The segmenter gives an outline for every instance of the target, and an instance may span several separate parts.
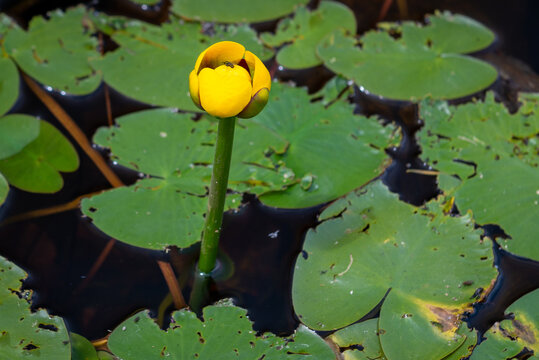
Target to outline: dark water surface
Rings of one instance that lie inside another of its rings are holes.
[[[24,286],[34,290],[34,307],[46,307],[51,312],[65,318],[70,330],[94,340],[104,335],[137,309],[150,308],[154,315],[169,291],[157,264],[158,260],[171,261],[179,278],[185,278],[184,296],[188,298],[190,287],[189,275],[196,259],[196,246],[180,254],[145,250],[115,242],[110,253],[92,279],[87,279],[90,269],[111,239],[96,229],[77,209],[0,226],[0,253],[27,270],[30,275]],[[257,330],[286,334],[294,330],[298,323],[293,311],[290,295],[293,265],[301,249],[306,231],[317,224],[317,216],[323,206],[298,210],[269,209],[250,196],[238,213],[225,213],[221,245],[222,253],[234,263],[234,273],[229,278],[215,282],[211,288],[211,300],[233,297],[238,305],[247,308]],[[368,115],[377,114],[388,121],[394,121],[403,129],[403,140],[398,148],[387,150],[393,161],[382,176],[383,182],[404,201],[418,206],[439,194],[435,177],[409,173],[409,169],[430,170],[421,159],[421,150],[413,137],[421,125],[415,106],[402,102],[385,101],[357,90],[351,99],[357,106],[357,112]],[[539,263],[515,256],[493,246],[500,275],[492,291],[482,303],[477,304],[469,318],[469,324],[483,333],[493,322],[503,319],[505,309],[519,297],[539,286]],[[82,164],[76,173],[64,174],[65,186],[59,193],[51,195],[31,194],[12,188],[6,204],[0,208],[0,221],[33,210],[66,203],[82,195],[111,187],[83,152],[77,147]],[[509,39],[518,38],[518,43],[525,44],[533,38],[528,32],[529,15],[511,6],[500,21],[498,10],[502,5],[501,1],[487,2],[479,0],[474,7],[466,1],[440,1],[428,2],[430,7],[438,6],[470,14],[498,31],[512,27],[499,36],[498,49],[522,59],[537,69],[537,53],[516,49]],[[98,127],[107,125],[104,84],[94,94],[80,97],[52,95],[90,138]],[[539,91],[539,81],[530,81],[526,65],[500,54],[487,59],[511,75],[511,79],[502,77],[491,87],[499,99],[516,108],[515,95],[519,89]],[[85,2],[110,13],[121,13],[155,23],[165,21],[168,3],[146,9],[118,0]],[[24,23],[33,15],[61,6],[69,6],[74,1],[2,1],[0,7]],[[285,80],[292,80],[314,92],[332,75],[324,67],[301,71],[276,69],[275,76]],[[36,115],[52,123],[71,139],[61,126],[22,81],[21,96],[11,112]],[[131,100],[110,89],[113,118],[150,107]],[[372,26],[382,1],[374,1],[360,15],[359,2],[343,1],[352,8],[356,7],[360,31]],[[127,185],[137,180],[138,174],[118,166],[111,166]],[[409,1],[410,18],[418,17],[418,12],[432,11],[416,1]],[[493,238],[504,234],[498,227],[486,226],[486,233]],[[532,1],[517,1],[526,9],[532,9]],[[389,21],[396,15],[394,6],[387,14]],[[260,24],[265,28],[273,24]]]

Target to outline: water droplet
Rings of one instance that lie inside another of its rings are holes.
[[[160,137],[165,138],[169,135],[165,132],[163,131],[162,131],[160,133]]]
[[[277,238],[279,233],[279,230],[276,230],[276,231],[269,233],[268,236],[269,237],[273,239]]]

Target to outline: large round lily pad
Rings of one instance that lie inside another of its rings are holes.
[[[481,224],[499,224],[512,239],[499,240],[506,249],[519,255],[539,260],[539,244],[536,240],[539,224],[536,220],[539,216],[539,170],[538,166],[539,140],[537,136],[539,129],[539,102],[535,100],[521,100],[525,103],[516,114],[510,114],[503,105],[495,102],[493,94],[489,93],[484,102],[480,102],[453,107],[442,101],[424,101],[421,106],[421,117],[425,120],[425,125],[418,135],[424,153],[423,158],[431,163],[433,167],[441,171],[440,186],[448,194],[455,196],[456,204],[461,211],[471,209],[477,222]]]
[[[79,159],[77,153],[71,144],[55,127],[44,121],[39,121],[39,135],[31,142],[20,151],[14,155],[0,160],[0,171],[5,177],[11,185],[26,191],[42,193],[53,193],[60,190],[63,186],[63,178],[59,172],[71,172],[76,170],[79,165]],[[12,115],[11,116],[23,117],[22,120],[27,118],[23,115]]]
[[[193,0],[174,0],[172,6],[172,11],[182,17],[202,21],[208,21],[225,23],[252,22],[259,22],[278,18],[293,12],[296,7],[301,4],[306,4],[309,0],[275,0],[271,1],[261,0]]]
[[[29,300],[31,296],[31,292],[27,290],[22,290],[22,281],[28,275],[21,269],[1,256],[0,257],[0,358],[12,360],[19,359],[64,360],[72,359],[68,332],[62,319],[48,314],[45,310],[31,311]]]
[[[19,90],[19,75],[16,67],[13,63],[9,58],[0,57],[0,116],[7,112],[13,105],[18,98]]]
[[[458,349],[466,340],[467,336],[458,332],[461,314],[470,307],[471,299],[477,287],[487,288],[496,275],[492,262],[493,258],[490,242],[480,240],[480,231],[475,229],[470,215],[453,217],[443,213],[443,205],[432,201],[425,209],[419,209],[398,200],[398,195],[390,193],[384,185],[377,181],[333,204],[322,213],[320,219],[325,221],[307,234],[303,250],[296,262],[292,292],[295,311],[302,322],[311,328],[323,330],[337,329],[352,324],[366,314],[387,295],[381,308],[379,322],[380,340],[383,352],[388,359],[441,359]]]
[[[383,127],[376,119],[353,115],[353,106],[344,101],[339,101],[326,108],[319,102],[311,103],[305,90],[291,87],[286,85],[274,84],[269,102],[263,112],[251,120],[286,139],[289,145],[284,153],[275,155],[275,160],[282,163],[294,172],[298,182],[284,191],[267,193],[261,196],[261,201],[268,205],[283,208],[299,208],[312,206],[338,198],[379,175],[383,169],[387,156],[383,150],[397,140],[394,134],[394,127],[390,126]]]
[[[507,309],[506,313],[513,314],[512,318],[494,324],[492,328],[485,334],[486,339],[474,350],[470,360],[481,360],[485,359],[494,360],[501,360],[514,358],[526,349],[528,353],[533,352],[532,357],[526,357],[526,359],[534,360],[539,359],[539,312],[538,308],[539,300],[539,290],[535,290],[519,299]]]
[[[284,360],[291,359],[328,360],[336,358],[333,352],[325,342],[315,333],[303,326],[299,327],[293,335],[287,338],[281,338],[269,333],[257,337],[247,316],[246,310],[230,305],[215,305],[206,307],[203,311],[204,321],[199,320],[195,313],[185,310],[178,311],[173,314],[170,326],[166,331],[161,330],[157,324],[148,316],[148,312],[139,312],[118,326],[111,334],[108,342],[108,346],[114,354],[122,359],[139,360],[162,358],[182,360],[187,359],[261,359]]]
[[[292,18],[286,18],[280,21],[275,34],[269,33],[265,33],[261,35],[261,39],[270,46],[278,46],[290,42],[292,43],[283,46],[279,51],[277,55],[277,62],[283,66],[290,69],[298,69],[316,66],[321,64],[322,62],[316,53],[316,46],[327,34],[339,29],[354,34],[356,29],[356,20],[354,14],[349,8],[342,4],[331,1],[322,1],[316,10],[310,11],[305,7],[299,7]]]
[[[379,30],[366,33],[358,41],[354,38],[346,36],[339,30],[327,36],[318,47],[318,54],[328,68],[354,81],[364,91],[391,99],[404,100],[416,100],[427,96],[450,99],[462,97],[483,90],[495,81],[498,73],[491,65],[463,54],[481,49],[489,45],[494,39],[492,32],[480,24],[464,16],[442,13],[428,18],[430,24],[422,26],[406,21],[402,25],[390,24]],[[398,39],[392,38],[390,31],[400,34]]]
[[[55,90],[77,95],[92,93],[98,86],[102,77],[89,64],[89,60],[100,56],[97,50],[97,39],[93,37],[88,16],[84,7],[80,6],[63,12],[59,10],[48,13],[48,20],[41,16],[33,18],[30,23],[28,31],[15,27],[8,32],[4,40],[4,46],[7,52],[22,69],[26,73],[43,84]]]
[[[192,102],[188,89],[188,78],[200,53],[213,43],[224,40],[236,41],[243,44],[246,48],[264,60],[272,56],[273,52],[260,44],[254,31],[246,25],[242,26],[215,27],[215,35],[211,37],[204,35],[200,24],[174,21],[157,26],[139,21],[108,17],[99,17],[94,20],[99,27],[111,36],[120,47],[114,51],[107,53],[103,59],[99,59],[91,64],[103,72],[105,81],[111,86],[125,95],[148,104],[178,108],[191,111],[201,111]]]

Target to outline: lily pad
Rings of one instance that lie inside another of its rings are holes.
[[[110,336],[108,345],[112,352],[120,358],[134,360],[160,358],[164,357],[172,359],[267,359],[278,360],[293,359],[326,360],[336,358],[332,350],[317,334],[303,326],[299,327],[293,335],[287,338],[281,338],[269,333],[257,337],[245,310],[231,305],[215,305],[206,307],[203,311],[204,321],[199,320],[195,313],[185,310],[181,310],[173,313],[170,327],[165,332],[149,317],[147,311],[137,313],[117,327]]]
[[[355,324],[351,325],[332,334],[329,339],[339,347],[345,349],[342,354],[344,360],[368,360],[372,359],[383,360],[387,360],[383,353],[380,343],[378,329],[378,318],[374,318]]]
[[[320,102],[311,103],[306,90],[275,83],[272,88],[271,97],[265,109],[257,116],[251,120],[284,138],[290,144],[284,153],[275,155],[274,159],[293,171],[298,183],[289,187],[284,191],[272,192],[261,195],[261,201],[270,206],[285,208],[299,208],[312,206],[336,199],[367,182],[380,174],[384,166],[384,160],[388,159],[383,149],[396,141],[393,126],[384,127],[374,118],[353,115],[353,105],[343,101],[338,101],[326,109]]]
[[[22,359],[67,360],[71,359],[71,352],[68,332],[62,319],[48,314],[45,310],[31,311],[29,300],[32,296],[30,291],[21,289],[22,281],[28,276],[25,272],[14,264],[0,256],[0,353],[3,359]]]
[[[84,337],[78,334],[74,333],[70,333],[71,348],[72,354],[71,360],[99,360],[98,356],[94,347],[90,341]]]
[[[47,20],[41,16],[33,18],[30,22],[28,32],[17,27],[10,30],[5,37],[4,46],[8,54],[22,69],[26,73],[43,84],[55,90],[76,95],[81,95],[93,92],[98,86],[102,77],[89,64],[89,60],[100,56],[97,50],[97,39],[93,37],[88,16],[84,7],[80,6],[63,12],[58,10],[49,13]]]
[[[94,137],[95,143],[111,149],[114,158],[119,164],[149,175],[132,186],[114,189],[84,200],[82,204],[82,212],[92,218],[95,225],[108,234],[120,240],[136,246],[158,249],[171,245],[186,247],[200,240],[207,204],[206,194],[211,174],[211,164],[213,160],[216,123],[204,117],[195,123],[188,114],[179,114],[167,109],[156,109],[131,114],[117,119],[117,127],[101,128]],[[285,149],[286,142],[254,123],[248,128],[239,123],[237,128],[230,177],[230,188],[242,191],[260,192],[279,189],[294,179],[287,169],[282,171],[272,168],[272,163],[264,154],[272,148]],[[241,204],[237,196],[229,196],[229,206],[237,207]]]
[[[402,25],[388,24],[379,30],[368,32],[357,41],[339,31],[327,36],[317,48],[318,54],[328,68],[354,81],[363,91],[391,99],[412,101],[429,96],[436,98],[449,99],[458,98],[475,93],[486,88],[497,79],[497,71],[489,64],[463,54],[469,52],[479,50],[489,45],[494,39],[493,33],[482,25],[464,16],[440,13],[428,18],[430,24],[423,26],[406,21]],[[396,34],[400,37],[396,39],[390,34]]]
[[[0,117],[0,160],[14,155],[21,151],[24,147],[37,138],[40,132],[40,120],[29,115],[15,114]]]
[[[260,44],[254,31],[246,25],[242,26],[218,26],[215,30],[215,36],[211,37],[204,35],[200,24],[175,21],[157,26],[138,21],[119,18],[100,17],[95,19],[97,25],[107,32],[120,47],[114,51],[107,53],[103,59],[99,59],[91,64],[103,72],[105,81],[118,91],[136,100],[154,105],[179,108],[190,111],[201,111],[192,102],[188,89],[188,76],[194,67],[197,56],[212,43],[224,40],[240,42],[264,61],[272,56],[273,52]]]
[[[424,153],[423,157],[442,173],[439,180],[441,188],[449,195],[455,196],[456,204],[461,211],[471,209],[477,222],[481,224],[499,224],[512,239],[499,240],[505,248],[516,254],[534,259],[539,261],[539,245],[536,239],[539,226],[536,220],[539,216],[539,170],[538,166],[539,142],[539,102],[523,100],[524,104],[516,114],[510,114],[504,106],[495,102],[493,95],[489,92],[485,101],[453,107],[444,102],[426,101],[421,104],[421,116],[427,125],[417,134]]]
[[[221,0],[217,1],[207,0],[174,0],[172,6],[172,11],[178,15],[190,19],[201,21],[207,21],[224,23],[253,22],[260,22],[275,19],[291,13],[295,10],[298,5],[306,4],[309,0],[275,0],[271,1],[259,0],[239,0],[225,1]]]
[[[495,324],[485,335],[486,339],[474,350],[470,360],[481,360],[485,359],[494,360],[501,360],[514,358],[525,349],[534,353],[531,357],[526,357],[526,359],[539,359],[539,330],[538,326],[539,322],[539,313],[537,305],[539,302],[539,290],[535,290],[519,299],[507,309],[506,313],[514,313],[513,317]]]
[[[279,51],[277,55],[277,62],[283,66],[290,69],[299,69],[311,67],[322,64],[322,60],[316,55],[316,48],[319,43],[327,34],[339,29],[355,34],[356,28],[356,20],[354,14],[349,8],[342,4],[331,1],[322,1],[316,10],[310,11],[304,6],[298,8],[295,13],[293,18],[286,18],[280,21],[275,34],[265,33],[261,35],[262,41],[271,46],[278,46],[290,42],[292,43],[283,46]]]
[[[37,138],[24,147],[21,151],[10,157],[0,160],[0,171],[5,177],[10,184],[22,190],[41,193],[53,193],[59,190],[63,187],[63,180],[60,172],[71,172],[76,170],[79,165],[79,159],[77,153],[71,144],[58,130],[48,123],[44,121],[39,121],[39,134]],[[26,120],[26,115],[10,115],[20,117]]]
[[[13,63],[9,58],[0,57],[0,116],[6,113],[13,106],[16,101],[18,97],[19,91],[19,75],[16,67]]]
[[[9,185],[7,182],[7,181],[4,176],[0,173],[0,206],[2,205],[7,197],[9,190]]]
[[[497,274],[491,263],[493,259],[490,242],[481,240],[479,230],[475,230],[471,216],[452,217],[443,213],[443,204],[431,201],[425,209],[419,209],[398,200],[398,196],[389,192],[378,180],[334,203],[321,214],[320,220],[326,220],[315,229],[308,232],[302,253],[296,261],[292,294],[295,311],[302,322],[313,329],[330,330],[350,325],[366,314],[386,296],[380,311],[379,325],[380,341],[383,352],[388,359],[441,359],[458,349],[466,340],[466,336],[458,332],[461,314],[471,306],[470,301],[477,287],[487,288]]]

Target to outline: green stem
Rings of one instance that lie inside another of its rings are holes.
[[[198,267],[201,272],[208,274],[214,269],[218,250],[218,243],[220,235],[223,215],[224,205],[226,195],[232,150],[236,117],[219,119],[214,161],[209,194],[208,209],[206,216]]]

